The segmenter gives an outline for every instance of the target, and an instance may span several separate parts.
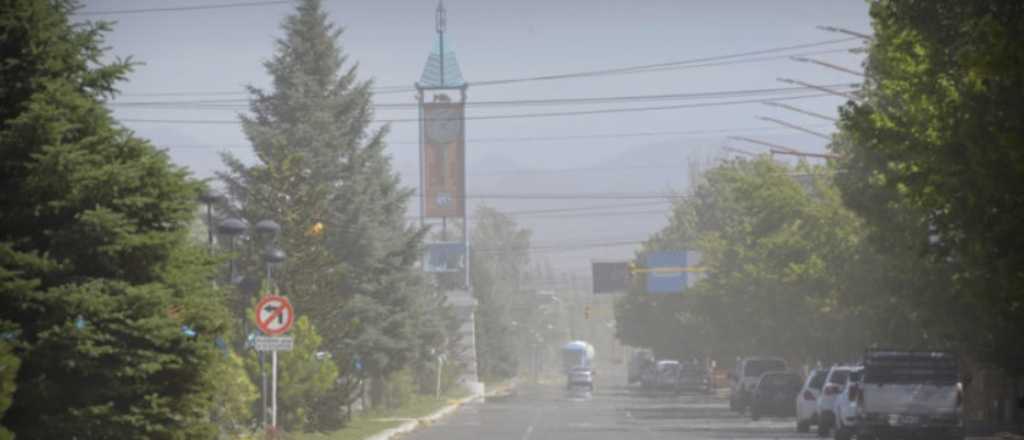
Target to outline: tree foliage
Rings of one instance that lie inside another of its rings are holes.
[[[878,251],[890,256],[902,256],[914,263],[899,268],[933,281],[923,287],[920,280],[909,280],[900,295],[919,306],[915,312],[934,337],[1009,366],[1024,367],[1008,357],[1024,348],[1018,335],[1023,331],[1024,244],[1019,220],[1024,204],[1024,157],[1020,152],[1024,131],[1024,52],[1018,37],[1024,29],[1024,5],[1016,1],[993,0],[966,2],[947,0],[928,2],[879,1],[872,4],[871,13],[875,37],[870,46],[862,102],[850,102],[842,109],[841,136],[831,147],[841,156],[839,182],[848,205],[871,225]]]
[[[103,104],[132,67],[128,59],[106,62],[102,37],[108,26],[102,23],[71,24],[68,16],[78,7],[74,1],[7,1],[0,17],[0,102],[5,103],[0,111],[0,225],[0,298],[7,306],[0,310],[0,321],[15,323],[14,352],[20,360],[13,402],[2,423],[20,438],[212,438],[217,430],[208,417],[215,386],[206,371],[220,360],[214,339],[227,330],[221,294],[210,285],[214,262],[186,239],[200,184],[170,162],[166,154],[118,125]],[[195,331],[196,337],[182,332],[183,325]]]
[[[793,359],[834,361],[852,358],[867,345],[894,342],[898,336],[888,333],[894,327],[887,321],[898,317],[885,299],[891,291],[878,270],[886,263],[865,244],[863,222],[843,206],[830,169],[819,167],[788,167],[764,158],[723,163],[705,174],[705,182],[675,204],[669,225],[645,244],[645,250],[701,250],[707,274],[696,286],[680,295],[654,296],[644,293],[643,278],[637,280],[631,293],[616,305],[619,338],[628,343],[653,348],[659,355],[681,358],[706,355],[721,359],[753,354],[781,354]]]
[[[476,317],[476,337],[478,372],[483,380],[498,380],[514,376],[518,367],[510,306],[512,296],[520,294],[520,282],[526,274],[529,261],[530,231],[517,225],[512,218],[490,207],[482,206],[473,213],[476,219],[471,234],[472,250],[470,268],[472,291],[478,301]]]
[[[345,384],[356,385],[364,375],[372,380],[372,403],[379,404],[384,380],[416,359],[420,343],[427,343],[440,307],[418,305],[417,294],[437,298],[414,267],[420,256],[423,231],[408,224],[405,217],[412,190],[403,187],[385,152],[387,127],[372,129],[371,81],[360,81],[356,64],[349,63],[341,48],[341,31],[330,23],[320,0],[303,0],[281,26],[285,35],[277,41],[273,57],[264,64],[273,81],[270,90],[251,88],[251,114],[242,117],[243,130],[257,155],[257,163],[248,165],[227,154],[224,159],[230,170],[221,174],[233,201],[233,210],[252,224],[268,218],[282,225],[278,244],[289,257],[275,272],[275,283],[311,321],[323,338],[324,349],[332,353]],[[251,236],[245,252],[249,272],[259,272],[263,242]],[[364,367],[360,372],[353,367],[357,362]],[[352,390],[341,390],[347,398]]]

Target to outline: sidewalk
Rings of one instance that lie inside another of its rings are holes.
[[[429,426],[455,411],[460,407],[465,404],[477,401],[483,401],[490,397],[495,397],[507,394],[514,390],[517,384],[517,380],[513,379],[508,382],[494,386],[493,389],[488,390],[482,395],[473,395],[462,398],[449,401],[449,404],[429,415],[423,417],[406,419],[374,419],[381,421],[399,421],[402,423],[397,427],[386,429],[376,434],[369,436],[364,440],[390,440],[402,434],[409,433],[422,426]]]

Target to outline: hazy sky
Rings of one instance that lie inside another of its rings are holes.
[[[592,78],[473,87],[474,81],[545,75],[718,56],[837,39],[844,36],[815,29],[819,24],[870,32],[865,0],[734,0],[696,1],[522,0],[518,1],[448,0],[448,45],[455,48],[464,78],[470,83],[469,101],[599,97],[710,92],[786,87],[776,79],[783,76],[818,84],[853,83],[859,77],[810,64],[783,59],[759,62]],[[563,180],[582,167],[604,172],[581,173],[573,189],[549,188],[550,193],[584,192],[591,182],[624,182],[637,174],[606,169],[650,145],[673,145],[681,149],[723,145],[729,133],[598,138],[592,135],[755,129],[774,126],[757,116],[774,117],[827,132],[833,131],[824,120],[755,103],[746,105],[588,115],[467,121],[469,192],[490,191],[516,193],[517,179],[529,184],[545,170],[558,170]],[[226,9],[82,16],[116,20],[114,31],[107,37],[113,53],[143,62],[123,87],[119,102],[244,98],[243,85],[263,86],[269,81],[261,63],[272,55],[274,39],[282,34],[279,23],[294,7],[290,5],[267,5]],[[341,41],[350,61],[359,62],[360,76],[382,87],[411,86],[419,77],[434,40],[434,0],[324,0],[332,21],[346,29]],[[158,123],[125,122],[140,135],[169,150],[173,159],[205,178],[221,167],[217,152],[227,150],[251,161],[244,138],[236,124]],[[137,119],[226,121],[236,119],[237,110],[118,108],[115,113],[122,118]],[[396,167],[411,186],[416,183],[416,124],[394,123],[389,140]],[[468,108],[467,116],[624,108],[689,103],[694,101],[502,108]],[[234,1],[154,0],[87,0],[82,12],[201,5]],[[735,132],[812,151],[822,151],[825,140],[781,127],[766,131]],[[649,224],[629,234],[583,229],[576,241],[646,237],[657,225]],[[834,116],[843,99],[831,97],[788,101],[793,105]],[[860,56],[840,51],[814,57],[851,68],[859,68]],[[376,103],[414,103],[412,91],[378,95]],[[383,119],[416,117],[415,110],[379,109],[376,116]],[[592,136],[585,139],[498,141],[494,138]],[[549,201],[518,201],[516,209],[545,208],[561,204]],[[682,159],[669,164],[659,157],[638,157],[638,163],[685,167]],[[666,178],[663,184],[644,190],[651,192],[678,189],[681,181]],[[807,52],[856,47],[859,40],[802,50]],[[624,246],[611,255],[629,256],[632,248]],[[728,142],[759,153],[765,148]],[[485,181],[508,172],[499,184]],[[537,224],[539,238],[546,226]],[[629,224],[628,216],[616,221]]]

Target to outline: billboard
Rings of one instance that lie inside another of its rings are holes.
[[[627,291],[630,281],[630,270],[628,262],[592,262],[593,288],[593,294],[618,293]]]
[[[646,274],[646,292],[652,294],[676,294],[681,293],[696,283],[702,275],[699,267],[701,262],[700,253],[693,251],[658,251],[647,253],[644,257],[644,267]]]
[[[422,121],[421,164],[423,213],[425,217],[462,217],[464,213],[464,184],[465,180],[464,153],[464,104],[451,102],[422,103]]]

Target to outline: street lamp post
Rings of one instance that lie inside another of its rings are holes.
[[[199,198],[200,202],[206,205],[206,223],[208,234],[208,251],[212,253],[214,230],[212,215],[212,206],[222,201],[225,197],[219,192],[212,189],[208,189],[201,194]]]

